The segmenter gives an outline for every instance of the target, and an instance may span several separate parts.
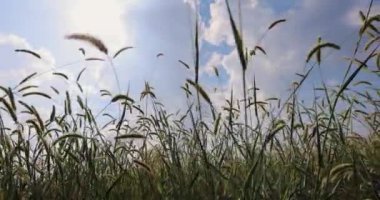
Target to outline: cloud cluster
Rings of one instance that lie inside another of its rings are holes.
[[[267,55],[258,54],[250,62],[247,73],[247,81],[251,88],[254,75],[261,93],[265,97],[280,96],[287,93],[286,91],[290,86],[296,72],[302,73],[307,68],[305,61],[307,53],[315,45],[317,37],[321,36],[325,40],[338,43],[342,48],[341,52],[329,52],[324,55],[327,64],[322,64],[321,73],[329,83],[340,79],[346,66],[342,66],[342,55],[350,55],[357,37],[358,26],[353,26],[354,13],[359,20],[358,13],[360,9],[365,10],[369,2],[350,0],[343,4],[337,1],[322,0],[318,1],[297,1],[289,8],[278,13],[271,6],[260,1],[248,1],[241,0],[241,21],[239,21],[238,6],[238,1],[230,1],[235,20],[238,24],[242,24],[244,44],[249,49],[253,49],[256,44],[266,49]],[[203,39],[209,43],[221,46],[226,43],[234,49],[234,43],[226,6],[224,0],[216,0],[210,5],[211,19],[209,25],[205,25]],[[241,96],[241,70],[236,49],[227,54],[221,56],[221,63],[229,78],[224,97],[228,96],[231,88]],[[280,25],[267,32],[268,26],[274,21],[283,18],[287,19],[286,23]],[[312,86],[320,84],[317,77],[309,81]],[[205,66],[213,65],[216,57],[211,57]],[[217,99],[214,101],[222,101],[223,99]]]
[[[163,102],[175,109],[185,105],[184,95],[180,88],[186,78],[193,78],[193,71],[185,69],[177,60],[183,60],[193,68],[194,58],[194,10],[203,1],[177,0],[156,1],[152,0],[70,0],[51,3],[59,12],[57,20],[57,37],[45,40],[59,41],[57,46],[49,51],[45,48],[35,49],[26,40],[14,35],[0,36],[0,44],[18,48],[23,47],[35,50],[42,54],[46,63],[27,57],[22,64],[31,64],[26,68],[14,66],[13,59],[5,60],[3,64],[14,67],[1,67],[2,74],[20,74],[24,76],[34,71],[44,71],[55,66],[63,66],[68,63],[75,63],[55,70],[69,74],[72,80],[85,67],[87,68],[82,79],[83,86],[89,95],[96,95],[99,89],[106,88],[118,93],[112,68],[109,62],[84,62],[78,48],[83,46],[86,50],[86,56],[106,58],[103,54],[82,43],[63,40],[63,36],[70,33],[89,33],[98,37],[106,44],[112,54],[122,47],[129,46],[136,47],[125,52],[112,62],[119,77],[122,92],[130,91],[136,99],[144,87],[144,81],[149,81]],[[342,61],[341,56],[348,55],[357,34],[357,13],[359,9],[365,9],[368,3],[364,1],[348,0],[343,5],[340,1],[318,0],[294,1],[293,5],[279,12],[270,3],[254,0],[241,0],[241,11],[242,21],[239,21],[237,1],[230,1],[235,20],[242,26],[245,47],[250,48],[260,44],[266,51],[267,55],[258,54],[250,62],[247,75],[248,86],[251,87],[255,75],[262,98],[284,94],[294,78],[294,73],[304,71],[306,54],[315,43],[318,36],[329,41],[336,42],[344,48],[342,52],[333,52],[327,59],[330,64],[322,67],[322,73],[327,74],[326,79],[330,82],[336,82],[342,70],[335,64]],[[241,69],[236,51],[224,0],[215,0],[209,5],[210,19],[202,22],[201,28],[202,44],[210,44],[220,48],[230,48],[229,53],[216,52],[203,48],[203,54],[211,55],[205,60],[201,70],[205,79],[212,79],[213,67],[218,67],[221,73],[225,73],[221,89],[212,94],[214,101],[222,103],[233,88],[238,97],[242,94],[241,79]],[[287,22],[276,27],[267,33],[268,24],[280,18],[286,18]],[[163,57],[156,58],[157,53],[164,53]],[[11,83],[11,79],[1,79],[7,83]],[[211,92],[212,87],[205,86]],[[33,37],[25,36],[32,41]],[[380,6],[375,5],[375,11]],[[35,26],[45,26],[41,23]]]
[[[26,39],[16,35],[10,34],[0,34],[0,50],[2,54],[5,58],[15,58],[13,59],[4,59],[0,66],[0,77],[3,84],[14,85],[18,81],[34,72],[43,72],[53,68],[55,64],[55,59],[50,51],[43,47],[33,47]],[[13,50],[18,49],[27,49],[35,52],[41,56],[41,60],[35,57],[24,53],[17,53]],[[34,80],[34,83],[41,84],[45,80]]]

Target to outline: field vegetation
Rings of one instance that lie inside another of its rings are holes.
[[[256,57],[267,53],[264,46],[246,47],[238,25],[226,0],[230,21],[230,25],[238,53],[242,75],[243,96],[239,96],[232,91],[222,107],[216,107],[199,79],[200,58],[198,20],[194,26],[194,64],[179,61],[184,67],[194,69],[194,75],[183,81],[182,89],[187,100],[187,108],[179,114],[168,113],[158,99],[154,89],[147,81],[139,99],[135,99],[119,87],[117,92],[100,89],[100,97],[109,99],[109,106],[114,106],[113,112],[95,113],[88,104],[80,82],[83,70],[73,83],[81,93],[55,90],[54,96],[48,94],[29,82],[39,77],[37,72],[25,77],[19,77],[19,84],[11,86],[5,85],[0,86],[0,199],[225,199],[380,199],[380,86],[378,81],[372,82],[357,79],[359,73],[369,73],[376,77],[380,76],[380,31],[379,27],[380,15],[369,15],[371,7],[359,13],[362,20],[355,49],[342,65],[345,80],[335,87],[327,87],[324,82],[314,91],[318,97],[310,105],[300,101],[301,87],[323,62],[325,50],[340,51],[340,45],[316,37],[316,44],[305,59],[305,63],[309,63],[306,73],[298,74],[299,79],[292,82],[292,89],[286,98],[270,98],[260,102],[257,98],[259,88],[254,81],[254,88],[247,88],[246,75],[248,64]],[[112,59],[128,53],[129,46],[112,55],[108,51],[106,44],[89,34],[79,33],[66,36],[67,42],[74,40],[88,43],[105,55],[109,59],[87,58],[87,61],[109,62],[113,68]],[[64,109],[60,110],[53,106],[48,115],[41,113],[42,108],[27,100],[32,97],[52,101],[57,97],[65,98]],[[282,24],[287,19],[279,19],[268,26],[268,34]],[[26,49],[15,49],[20,53],[40,59],[41,55]],[[56,79],[68,79],[67,75],[59,72],[51,72]],[[114,73],[116,83],[123,78]],[[106,116],[108,120],[99,120],[98,115]],[[363,132],[356,133],[357,127],[362,127]],[[129,123],[133,113],[134,123]],[[107,137],[111,132],[115,137]],[[219,75],[216,69],[215,76]]]

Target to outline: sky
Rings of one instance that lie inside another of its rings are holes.
[[[80,0],[50,1],[46,0],[1,0],[0,7],[0,85],[13,87],[24,77],[34,72],[41,73],[32,82],[48,93],[54,95],[49,86],[53,85],[63,91],[78,92],[75,83],[76,76],[82,69],[86,68],[80,81],[90,102],[100,110],[110,99],[99,98],[99,89],[107,89],[115,94],[129,92],[133,98],[138,99],[146,81],[152,85],[158,99],[166,105],[168,110],[174,112],[179,109],[185,109],[186,101],[185,95],[181,88],[187,78],[193,78],[195,12],[199,10],[201,54],[200,84],[206,89],[215,105],[222,105],[232,89],[237,96],[242,97],[241,69],[235,47],[224,0],[202,0],[197,2],[189,0]],[[260,44],[268,55],[259,55],[249,62],[247,77],[248,86],[252,87],[254,76],[260,90],[258,95],[260,99],[272,97],[285,97],[293,81],[297,79],[296,73],[302,73],[311,66],[304,64],[309,51],[315,44],[319,35],[325,41],[333,42],[341,46],[341,51],[325,51],[322,64],[312,76],[303,89],[303,98],[308,99],[313,95],[312,88],[320,86],[321,78],[329,85],[341,84],[347,64],[343,57],[352,55],[360,25],[359,10],[366,11],[370,0],[240,0],[241,21],[238,20],[238,0],[230,0],[235,19],[241,24],[244,45],[249,49]],[[112,55],[122,47],[131,46],[135,47],[124,52],[112,62],[113,66],[108,62],[84,61],[84,57],[77,48],[85,48],[87,57],[105,58],[103,54],[92,47],[82,42],[67,40],[63,37],[72,33],[86,33],[96,36],[104,42]],[[26,54],[15,53],[14,49],[29,49],[41,54],[42,60]],[[269,25],[278,18],[288,20],[266,33]],[[62,72],[69,75],[69,81],[64,81],[51,72]],[[378,14],[380,10],[380,1],[375,0],[372,14]],[[114,67],[119,78],[121,91],[119,92],[112,67]],[[192,66],[189,71],[177,61],[181,60]],[[373,80],[380,84],[374,77],[365,74],[360,78]],[[219,70],[220,76],[216,77],[214,73],[214,66]],[[159,53],[164,53],[160,58],[155,57]],[[62,104],[63,99],[56,102]]]

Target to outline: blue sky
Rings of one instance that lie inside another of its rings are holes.
[[[67,73],[72,81],[81,69],[86,68],[82,82],[89,97],[97,97],[99,89],[106,88],[118,94],[111,66],[97,62],[85,62],[77,48],[84,47],[89,57],[102,57],[103,55],[89,46],[80,42],[64,40],[64,36],[70,33],[90,33],[104,41],[112,54],[124,46],[135,46],[113,61],[119,76],[122,92],[126,92],[129,87],[133,97],[137,99],[144,86],[144,81],[148,80],[155,89],[157,95],[173,112],[185,105],[185,97],[180,88],[187,78],[193,77],[193,72],[184,68],[177,60],[182,60],[193,66],[194,6],[192,0],[75,0],[59,1],[37,0],[2,0],[0,4],[0,85],[13,85],[32,72],[53,71]],[[244,42],[248,49],[254,47],[262,36],[270,23],[278,19],[286,18],[287,22],[280,25],[266,35],[260,44],[265,48],[268,54],[259,56],[249,65],[248,80],[250,86],[255,75],[262,99],[274,96],[283,97],[296,78],[295,73],[302,73],[305,69],[305,59],[308,52],[316,42],[318,35],[327,41],[336,43],[342,47],[341,51],[330,53],[320,68],[324,80],[329,84],[339,84],[347,65],[342,57],[350,56],[358,36],[359,21],[358,10],[365,10],[370,1],[365,0],[288,0],[241,0],[242,22]],[[241,97],[241,72],[231,33],[224,0],[202,0],[199,6],[201,21],[201,65],[201,82],[210,94],[215,104],[221,105],[232,88]],[[57,81],[49,72],[36,78],[35,83],[48,90],[51,84],[64,90],[76,91],[73,82]],[[320,85],[319,71],[315,71],[313,76],[306,86],[303,93],[306,99],[311,95],[310,88]],[[17,54],[12,50],[17,48],[27,48],[42,54],[43,60],[37,60],[27,55]],[[100,108],[108,99],[96,99],[93,103]],[[213,66],[218,68],[221,74],[220,78],[214,77]],[[233,10],[236,15],[238,1],[230,1]],[[380,6],[376,0],[373,13],[378,13]],[[156,53],[165,53],[162,57],[156,59]],[[373,79],[374,77],[363,75],[363,79]]]

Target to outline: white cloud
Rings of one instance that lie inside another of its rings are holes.
[[[128,26],[126,18],[126,10],[127,6],[132,6],[137,2],[134,0],[129,1],[115,0],[70,0],[64,2],[63,9],[63,25],[67,33],[90,33],[102,39],[108,47],[109,47],[115,51],[122,46],[119,44],[130,44],[133,40],[132,32],[127,29]]]
[[[0,34],[0,45],[10,45],[14,47],[25,48],[29,48],[30,46],[26,41],[25,39],[12,34],[4,35],[5,34]]]
[[[233,36],[229,33],[231,33],[229,29],[229,22],[227,16],[228,15],[224,1],[220,0],[216,0],[215,3],[210,4],[210,12],[211,18],[209,24],[211,25],[205,29],[204,34],[204,39],[213,44],[218,44],[224,41],[225,41],[230,45],[234,44],[233,43]],[[228,28],[227,30],[225,29]]]
[[[7,57],[15,59],[7,60],[7,64],[11,65],[11,67],[4,66],[0,67],[0,76],[4,82],[9,83],[7,84],[13,83],[16,78],[18,82],[24,77],[34,72],[42,72],[51,69],[55,64],[55,59],[50,51],[43,47],[37,48],[33,47],[26,39],[16,35],[10,34],[0,34],[0,48],[2,47],[7,50]],[[25,49],[33,51],[40,55],[42,59],[39,59],[31,55],[26,54],[22,53],[17,53],[17,56],[14,50],[16,49]],[[41,80],[37,83],[40,83],[44,80]]]
[[[210,12],[211,18],[209,27],[206,27],[204,35],[204,39],[213,44],[218,44],[222,42],[225,42],[230,45],[234,45],[234,41],[230,26],[230,23],[228,15],[227,7],[224,0],[215,0],[215,2],[210,5]],[[241,6],[240,6],[242,13],[241,12],[242,22],[239,21],[239,16],[236,14],[238,10],[238,1],[230,1],[231,10],[234,16],[234,19],[239,29],[242,28],[244,32],[243,35],[247,34],[246,33],[246,29],[253,30],[249,27],[253,24],[262,24],[269,18],[267,17],[273,15],[272,11],[264,7],[259,7],[259,2],[256,0],[246,1],[248,0],[241,0]],[[262,31],[262,27],[254,27],[259,28],[256,32]],[[252,18],[252,11],[254,11],[255,18]],[[240,28],[240,24],[242,25]],[[252,34],[252,32],[249,33]]]

